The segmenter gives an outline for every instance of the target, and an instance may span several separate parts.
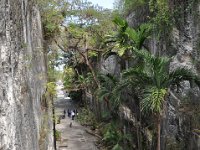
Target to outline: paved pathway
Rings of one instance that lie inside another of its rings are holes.
[[[60,131],[61,133],[61,141],[57,141],[57,150],[98,150],[95,145],[96,137],[93,136],[86,133],[85,128],[75,121],[68,117],[64,118],[66,119],[61,119],[61,123],[56,125],[56,130]],[[64,99],[64,95],[62,94],[58,94],[58,98],[56,102],[55,103],[55,110],[57,115],[63,115],[64,109],[68,109],[68,108],[72,109],[76,108],[75,107],[69,99]],[[72,122],[72,127],[69,126],[70,122]],[[58,87],[57,91],[60,92],[60,90]]]

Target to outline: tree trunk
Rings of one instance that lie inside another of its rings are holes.
[[[140,133],[139,128],[141,128],[137,125],[139,124],[136,125],[137,134],[137,138],[138,146],[138,150],[141,150],[140,141],[140,135],[139,131]]]
[[[100,87],[100,84],[97,78],[94,70],[91,64],[90,64],[88,59],[86,59],[86,63],[88,66],[92,74],[94,80],[98,88]]]
[[[158,117],[157,128],[157,150],[160,150],[160,140],[161,126],[161,117],[159,113]]]

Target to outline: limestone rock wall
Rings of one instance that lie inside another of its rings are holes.
[[[200,127],[200,122],[199,124],[200,116],[200,112],[198,111],[200,107],[200,91],[198,87],[187,82],[183,82],[181,85],[181,89],[175,89],[174,93],[178,99],[174,99],[171,95],[168,102],[168,110],[166,116],[165,124],[162,131],[163,137],[163,150],[164,148],[168,149],[178,147],[183,149],[192,150],[200,149],[200,140],[198,131]],[[199,23],[200,15],[200,1],[188,0],[186,1],[174,1],[174,9],[181,7],[179,18],[175,18],[175,24],[173,27],[170,38],[170,47],[166,47],[166,52],[169,48],[168,56],[169,54],[175,57],[170,65],[170,69],[172,70],[178,67],[186,67],[191,69],[199,75],[200,59],[199,51],[200,49],[199,45],[200,35],[200,21]]]
[[[40,15],[34,0],[0,0],[0,149],[5,150],[39,150],[39,143],[41,124],[41,118],[42,114],[40,102],[45,91],[46,77],[46,71],[42,43],[43,42]],[[50,145],[49,149],[51,149]]]
[[[106,59],[104,61],[103,57],[100,63],[99,62],[100,66],[100,71],[105,74],[117,75],[119,76],[121,68],[120,64],[120,60],[117,56],[113,55],[110,56]]]
[[[165,40],[158,42],[154,36],[146,43],[151,50],[155,54],[161,54],[175,57],[170,65],[170,69],[172,70],[178,67],[186,67],[191,69],[195,72],[199,74],[200,72],[200,19],[200,1],[196,0],[172,0],[167,2],[169,2],[169,6],[172,11],[170,12],[176,11],[176,15],[173,19],[174,23],[171,32],[166,38],[163,34],[162,40],[163,39]],[[194,85],[190,85],[189,82],[183,82],[181,85],[181,89],[174,89],[174,95],[177,97],[170,96],[167,103],[168,106],[165,118],[163,121],[161,141],[161,149],[174,149],[193,150],[200,149],[200,124],[199,122],[200,118],[200,114],[199,110],[200,106],[200,91],[198,87]],[[136,26],[140,23],[146,22],[144,21],[148,20],[144,17],[149,15],[148,7],[144,6],[144,7],[132,12],[127,17],[128,21],[131,26]]]

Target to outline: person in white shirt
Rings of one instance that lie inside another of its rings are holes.
[[[74,120],[75,114],[73,110],[71,113],[72,120]]]

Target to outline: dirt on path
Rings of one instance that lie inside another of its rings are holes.
[[[60,124],[57,124],[56,126],[56,130],[61,132],[61,140],[59,141],[57,141],[57,150],[98,150],[98,149],[95,145],[96,137],[93,136],[87,133],[86,132],[85,130],[86,128],[80,125],[77,121],[73,120],[66,115],[66,116],[63,120],[62,118]],[[76,108],[69,99],[64,99],[64,95],[60,94],[55,103],[55,110],[56,116],[60,116],[64,114],[64,109],[74,109]],[[70,127],[70,123],[72,122],[72,127]]]

